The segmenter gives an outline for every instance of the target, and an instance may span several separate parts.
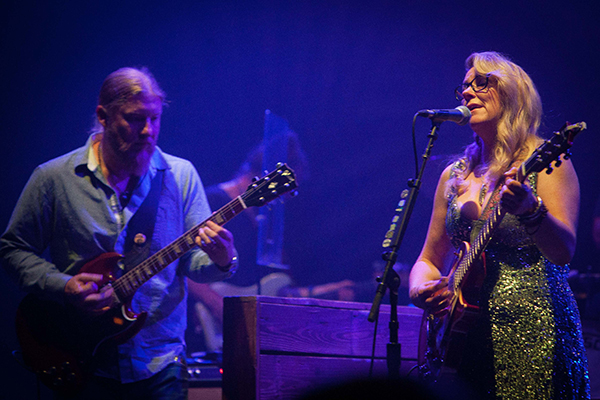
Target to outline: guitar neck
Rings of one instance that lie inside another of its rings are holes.
[[[502,208],[499,202],[497,206],[493,211],[492,214],[486,221],[484,225],[481,229],[478,235],[471,245],[467,254],[462,259],[460,263],[457,267],[454,273],[449,279],[449,286],[455,291],[460,287],[464,278],[474,262],[480,258],[496,230],[502,221],[506,213]],[[527,161],[518,168],[515,180],[523,183],[531,171],[528,168]]]
[[[242,195],[237,197],[214,213],[208,218],[201,223],[195,226],[156,253],[127,272],[113,283],[113,288],[118,297],[121,301],[131,298],[138,288],[173,262],[182,256],[196,246],[195,239],[198,235],[198,230],[206,225],[209,220],[221,226],[225,224],[247,208]]]
[[[195,240],[198,235],[198,230],[203,227],[210,221],[222,226],[250,206],[259,207],[264,205],[283,194],[295,189],[297,185],[294,172],[285,163],[278,163],[276,169],[260,179],[255,179],[245,192],[222,207],[203,222],[193,227],[170,244],[160,250],[127,272],[112,284],[118,299],[123,302],[131,298],[139,287],[161,271],[170,264],[185,254],[195,246]]]

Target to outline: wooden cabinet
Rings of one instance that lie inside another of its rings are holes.
[[[375,324],[366,320],[372,304],[301,298],[287,298],[260,296],[225,297],[224,304],[223,398],[229,400],[261,399],[296,399],[307,392],[324,386],[369,376],[369,372]],[[416,365],[419,327],[422,314],[422,310],[412,307],[398,306],[398,314],[402,361],[400,374],[404,376]],[[386,346],[389,341],[389,305],[381,305],[374,363],[374,377],[387,376],[386,357]]]

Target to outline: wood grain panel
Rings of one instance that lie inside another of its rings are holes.
[[[353,378],[368,378],[374,328],[374,324],[366,321],[371,304],[327,300],[287,298],[260,296],[225,297],[224,306],[223,400],[240,400],[295,399],[307,391]],[[413,307],[398,307],[399,341],[402,346],[401,376],[405,376],[416,363],[418,340],[418,334],[422,311]],[[389,341],[389,305],[382,305],[380,312],[375,357],[374,376],[387,376],[386,346]]]

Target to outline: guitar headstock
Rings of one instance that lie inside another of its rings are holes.
[[[276,169],[249,185],[245,193],[241,196],[247,207],[251,206],[260,207],[277,198],[283,194],[291,191],[297,188],[296,178],[293,170],[283,163],[278,163]]]
[[[562,162],[560,158],[564,153],[564,159],[568,159],[571,155],[569,150],[573,143],[575,136],[587,128],[586,122],[580,122],[575,124],[570,124],[566,123],[559,131],[553,133],[552,137],[539,146],[529,158],[522,165],[524,177],[533,172],[540,172],[545,169],[549,175],[553,169],[552,162],[555,162],[554,166],[559,167]]]

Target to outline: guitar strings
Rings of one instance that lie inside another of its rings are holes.
[[[505,213],[502,210],[499,203],[491,217],[487,220],[474,242],[465,256],[450,279],[450,285],[454,291],[459,287],[466,273],[466,271],[474,261],[480,257],[484,249],[491,239],[491,234],[496,228],[503,218]]]
[[[243,211],[240,201],[236,198],[226,206],[214,213],[206,220],[192,228],[168,245],[158,251],[153,255],[136,266],[114,282],[112,287],[123,297],[129,297],[139,286],[159,272],[165,267],[189,251],[195,244],[194,238],[197,234],[198,229],[204,225],[210,220],[214,220],[217,216],[223,218],[224,214],[229,213],[236,208],[240,208],[240,211]],[[141,274],[143,281],[139,278]]]
[[[205,220],[192,228],[179,237],[170,244],[161,249],[149,258],[145,260],[116,280],[112,285],[118,296],[126,298],[130,297],[135,290],[149,279],[159,272],[165,267],[189,251],[195,244],[194,238],[198,230],[210,220],[214,220],[218,216],[225,221],[223,224],[228,221],[224,216],[230,213],[236,215],[246,208],[245,201],[253,193],[245,192],[242,195],[228,203]],[[271,180],[262,179],[253,189],[256,191],[262,190],[264,186],[270,184]],[[181,251],[175,251],[175,254],[170,250],[175,247]],[[167,264],[158,262],[161,259],[167,261]],[[140,279],[140,273],[143,274]],[[240,198],[244,203],[240,202]]]

